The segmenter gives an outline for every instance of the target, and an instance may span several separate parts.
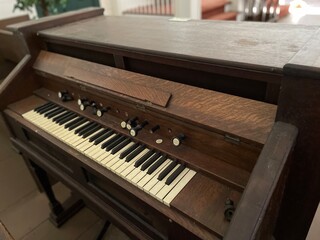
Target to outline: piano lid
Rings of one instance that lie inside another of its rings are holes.
[[[286,25],[270,23],[265,23],[214,21],[199,21],[193,20],[185,22],[175,22],[162,18],[150,18],[131,16],[120,17],[112,16],[101,16],[68,24],[54,28],[40,31],[39,35],[47,39],[71,42],[73,46],[82,43],[103,47],[111,47],[143,52],[150,54],[157,54],[169,57],[181,58],[203,62],[227,65],[268,72],[282,72],[283,67],[304,45],[310,38],[317,31],[318,27],[312,26],[306,26]]]

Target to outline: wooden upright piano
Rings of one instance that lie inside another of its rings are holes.
[[[314,178],[313,186],[320,186],[315,171],[319,169],[318,156],[319,131],[316,127],[320,109],[312,106],[319,103],[318,78],[317,58],[309,53],[316,44],[319,32],[317,27],[288,27],[284,29],[274,24],[210,22],[204,21],[174,22],[163,19],[145,19],[137,17],[104,17],[101,9],[88,9],[23,24],[12,25],[11,29],[24,37],[30,52],[5,81],[1,91],[1,110],[12,135],[12,145],[18,149],[46,193],[51,203],[53,220],[57,225],[61,224],[84,204],[121,229],[133,239],[270,239],[273,235],[277,238],[301,239],[307,226],[298,231],[292,232],[292,226],[299,223],[299,219],[290,219],[291,216],[301,216],[301,210],[289,211],[298,204],[311,206],[304,216],[311,216],[313,204],[320,198],[318,193],[301,201],[301,196],[292,197],[297,175],[302,181],[297,189],[298,194]],[[64,206],[56,199],[48,181],[48,175],[53,176],[71,189],[74,194]],[[296,171],[301,165],[300,161],[313,166],[303,166],[303,174]]]

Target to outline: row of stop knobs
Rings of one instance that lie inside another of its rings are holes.
[[[125,129],[129,130],[130,135],[134,137],[137,136],[138,132],[142,130],[149,123],[146,120],[140,123],[138,123],[138,117],[134,117],[132,118],[121,122],[120,125],[123,129]],[[93,114],[97,115],[98,117],[102,117],[104,113],[108,112],[110,109],[110,107],[99,107],[94,101],[90,101],[86,98],[79,98],[77,102],[81,111],[83,111],[88,107],[92,107]],[[63,101],[69,101],[73,100],[72,94],[71,96],[66,89],[65,91],[59,91],[58,93],[58,97]],[[175,146],[179,146],[185,138],[184,134],[179,134],[179,135],[173,138],[172,139],[172,144]],[[150,133],[153,133],[159,129],[161,128],[158,124],[150,129]]]

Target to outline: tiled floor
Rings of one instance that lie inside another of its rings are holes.
[[[84,208],[60,228],[56,228],[48,219],[49,213],[49,207],[47,197],[43,194],[39,193],[36,186],[21,157],[12,149],[8,138],[8,134],[4,126],[2,118],[0,120],[0,214],[0,219],[15,239],[32,240],[72,240],[76,239],[81,240],[91,240],[96,239],[105,222],[96,215],[96,214],[87,208]],[[112,239],[113,240],[126,240],[129,238],[121,232],[115,227],[111,225],[104,237],[104,240]],[[53,186],[58,199],[62,201],[68,197],[70,193],[68,189],[60,183]]]

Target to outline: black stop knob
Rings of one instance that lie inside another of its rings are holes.
[[[83,101],[80,105],[80,110],[83,111],[89,106],[91,105],[89,101]]]
[[[85,102],[88,102],[88,99],[84,97],[83,98],[79,98],[77,102],[79,106]]]
[[[149,123],[146,121],[142,122],[141,124],[139,124],[135,127],[130,130],[130,135],[134,137],[137,136],[138,132],[141,130],[143,130],[141,129]]]
[[[67,90],[63,90],[58,92],[58,96],[61,100],[62,99],[64,95],[68,93],[68,91]]]
[[[129,131],[130,130],[136,126],[137,124],[137,122],[138,118],[136,117],[134,117],[132,118],[127,121],[126,127]]]
[[[99,117],[102,117],[105,112],[109,112],[107,111],[110,110],[110,107],[102,107],[104,108],[97,109],[96,115]]]

